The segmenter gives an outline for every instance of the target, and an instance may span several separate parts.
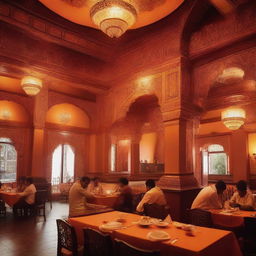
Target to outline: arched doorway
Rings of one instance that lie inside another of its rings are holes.
[[[57,146],[54,151],[52,155],[52,175],[51,180],[53,185],[58,185],[56,184],[72,182],[74,181],[75,154],[74,151],[70,145],[66,144],[62,144],[58,146]]]
[[[15,182],[17,177],[17,152],[10,138],[0,138],[0,180],[2,183]]]

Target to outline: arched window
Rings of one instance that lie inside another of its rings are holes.
[[[75,155],[71,146],[66,144],[61,144],[63,145],[60,145],[54,150],[52,160],[52,184],[57,184],[62,183],[73,182],[74,180],[74,173]]]
[[[207,168],[208,170],[208,174],[211,175],[227,175],[229,174],[228,157],[228,156],[224,150],[224,148],[222,145],[216,144],[211,144],[213,145],[209,145],[206,151],[203,155],[204,159],[203,160],[204,164],[204,168]]]
[[[13,145],[11,139],[7,138],[0,138],[0,180],[2,183],[7,182],[14,182],[16,181],[17,173],[17,153],[14,146]]]

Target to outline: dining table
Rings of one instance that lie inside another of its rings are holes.
[[[98,230],[101,230],[101,225],[110,221],[116,221],[122,214],[124,221],[122,227],[111,232],[110,233],[112,239],[118,239],[126,242],[133,246],[143,249],[160,251],[161,256],[166,256],[170,255],[175,256],[224,256],[228,255],[233,256],[242,256],[237,240],[234,234],[230,231],[208,228],[196,226],[193,235],[189,235],[182,229],[178,228],[174,223],[170,223],[168,227],[162,228],[152,225],[148,227],[143,227],[138,224],[141,216],[136,214],[128,213],[125,214],[117,211],[88,216],[73,218],[69,218],[69,223],[75,228],[78,239],[78,244],[83,245],[83,228],[90,228]],[[163,241],[152,241],[148,236],[149,232],[155,231],[160,230],[168,232],[170,239]]]
[[[14,192],[10,192],[0,191],[0,199],[1,199],[7,204],[11,207],[13,207],[14,204],[18,202],[21,196],[18,193]]]
[[[113,208],[118,198],[118,195],[114,194],[110,195],[94,195],[94,198],[89,202],[99,205],[103,205],[108,207]]]
[[[233,210],[219,209],[213,209],[208,211],[212,212],[211,213],[212,221],[215,226],[220,226],[230,228],[242,227],[244,224],[244,218],[255,218],[255,222],[256,220],[256,211],[251,211],[237,210],[231,211]]]

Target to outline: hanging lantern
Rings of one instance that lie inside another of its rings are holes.
[[[221,117],[222,121],[227,128],[232,130],[236,130],[238,129],[245,123],[246,113],[243,109],[239,108],[229,108],[223,111],[222,110]]]
[[[34,96],[38,94],[40,91],[42,87],[42,81],[40,79],[30,76],[26,76],[22,79],[21,84],[21,85],[23,89],[26,93],[26,94],[30,96]]]

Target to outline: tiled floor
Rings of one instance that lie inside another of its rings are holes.
[[[0,216],[0,256],[56,256],[57,249],[57,239],[56,218],[66,218],[68,214],[68,205],[65,203],[55,202],[51,211],[49,205],[47,205],[47,220],[48,221],[44,222],[42,217],[38,217],[36,221],[32,218],[33,219],[14,219],[12,215],[11,209],[8,209],[8,213],[6,218]]]

